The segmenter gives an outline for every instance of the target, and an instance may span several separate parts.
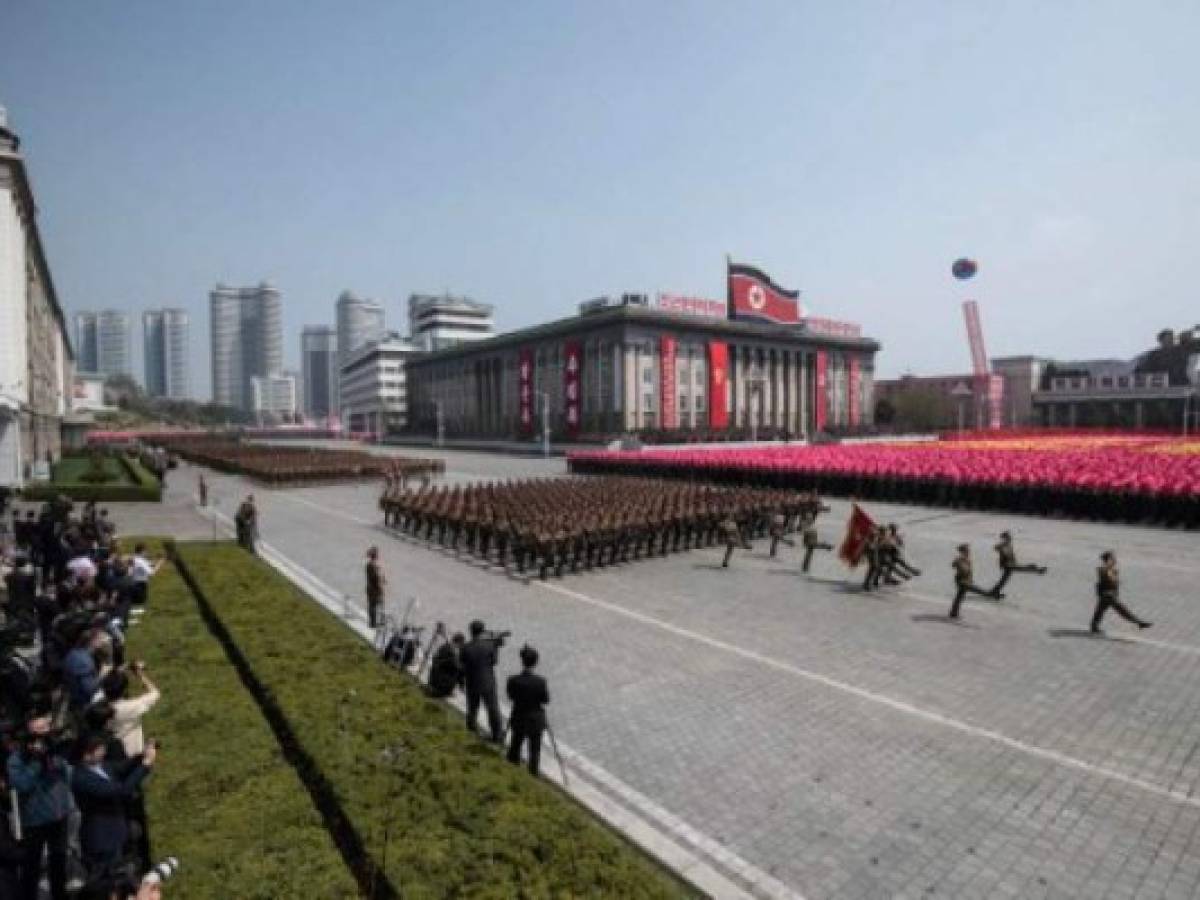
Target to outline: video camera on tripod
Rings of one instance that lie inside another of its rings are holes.
[[[480,640],[490,641],[494,643],[498,649],[502,647],[507,639],[512,635],[512,630],[506,630],[498,632],[489,630],[485,630],[480,635]]]

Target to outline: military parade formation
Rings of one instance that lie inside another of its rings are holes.
[[[387,477],[400,483],[412,479],[425,479],[444,470],[444,462],[438,459],[376,456],[360,450],[334,449],[320,447],[250,444],[226,438],[215,438],[202,435],[182,435],[161,441],[168,450],[193,463],[226,473],[243,475],[272,487]]]

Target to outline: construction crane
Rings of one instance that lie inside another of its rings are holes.
[[[988,428],[998,429],[1002,426],[1003,396],[1003,376],[992,374],[985,348],[978,306],[976,300],[966,300],[963,304],[963,308],[973,367],[976,402],[976,428],[983,429],[982,415],[985,402],[988,410]]]

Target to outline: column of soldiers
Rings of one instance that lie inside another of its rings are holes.
[[[806,549],[829,548],[817,540],[813,525],[816,515],[826,508],[815,494],[612,477],[591,479],[542,479],[410,490],[391,482],[380,500],[386,526],[457,550],[461,548],[506,567],[511,563],[520,573],[535,569],[542,578],[572,571],[725,543],[727,565],[735,547],[748,547],[748,540],[770,534],[777,544],[799,525],[804,531]]]

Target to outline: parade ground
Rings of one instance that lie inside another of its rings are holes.
[[[416,624],[462,630],[473,617],[514,633],[497,674],[518,670],[517,651],[525,641],[538,647],[551,692],[550,721],[559,741],[580,758],[569,772],[755,895],[817,898],[950,897],[1188,898],[1200,891],[1200,627],[1196,533],[885,504],[867,505],[876,522],[897,522],[923,578],[868,594],[831,552],[817,555],[810,577],[800,574],[800,550],[783,547],[773,560],[763,539],[722,570],[720,546],[547,579],[528,579],[382,528],[376,483],[270,490],[206,471],[218,525],[192,511],[197,469],[183,464],[172,474],[161,514],[183,538],[223,525],[247,491],[257,497],[262,542],[297,577],[350,601],[364,618],[363,557],[369,545],[380,546],[393,616],[414,596]],[[969,599],[957,624],[945,618],[953,593],[950,564],[956,544],[971,543],[978,582],[988,588],[998,575],[992,544],[1005,528],[1013,532],[1019,561],[1046,564],[1048,575],[1015,575],[1002,602]],[[564,461],[476,453],[405,451],[446,457],[445,483],[561,475]],[[1155,627],[1140,633],[1110,612],[1106,638],[1088,634],[1099,553],[1114,549],[1123,572],[1123,600]],[[823,541],[840,542],[850,505],[836,498],[818,524]],[[132,508],[120,514],[131,533],[139,523]]]

